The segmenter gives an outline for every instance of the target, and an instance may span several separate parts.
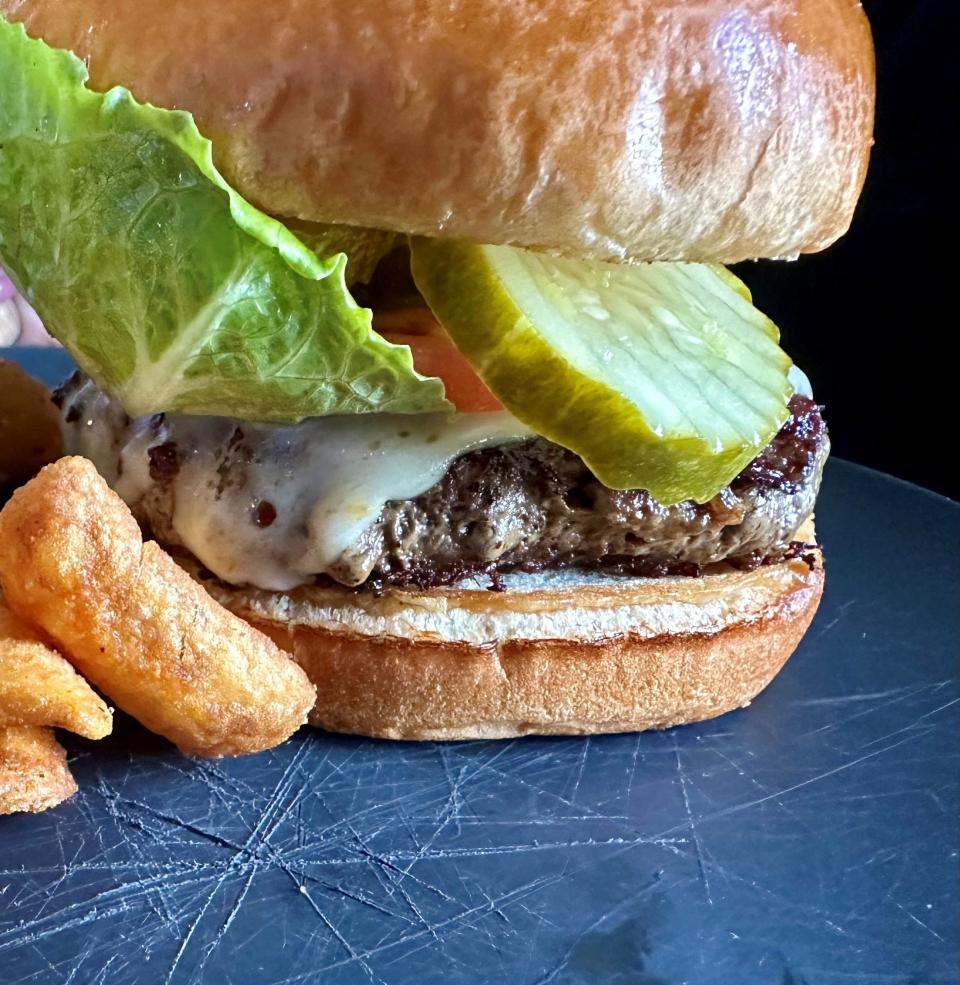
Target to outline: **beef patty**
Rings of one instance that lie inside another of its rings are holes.
[[[502,447],[469,452],[455,461],[440,482],[415,499],[387,504],[381,516],[341,559],[345,569],[364,568],[373,584],[430,586],[453,582],[468,574],[574,567],[647,575],[681,574],[698,575],[702,566],[725,560],[743,568],[781,559],[790,549],[796,530],[812,513],[829,447],[828,433],[818,405],[798,394],[790,402],[790,416],[772,442],[726,487],[705,504],[686,501],[666,507],[644,490],[612,490],[598,481],[577,455],[540,437]]]
[[[346,585],[376,588],[390,585],[426,588],[455,582],[469,575],[489,574],[495,587],[499,573],[569,567],[653,576],[671,574],[697,576],[703,566],[724,561],[743,568],[781,559],[793,550],[796,531],[812,513],[830,443],[820,409],[811,399],[796,394],[790,401],[790,417],[767,447],[728,485],[704,505],[689,501],[666,506],[643,490],[612,490],[598,481],[576,454],[537,436],[467,452],[455,459],[438,482],[416,498],[387,502],[379,516],[326,569],[325,577]],[[180,544],[173,522],[173,488],[181,455],[161,414],[150,421],[149,488],[129,504],[140,522],[170,547]],[[239,425],[215,457],[218,488],[243,488],[251,469],[257,469],[259,449]],[[88,410],[77,405],[96,393],[84,379],[70,380],[60,392],[67,432],[83,429]],[[113,402],[107,407],[109,446],[120,450],[136,426]],[[267,528],[275,517],[262,505],[252,519]]]

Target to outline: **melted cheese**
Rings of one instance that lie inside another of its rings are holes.
[[[793,388],[794,393],[813,399],[813,393],[810,381],[806,373],[794,364],[790,368],[787,375],[788,380]]]
[[[67,450],[88,457],[127,503],[134,507],[158,485],[149,472],[149,449],[168,440],[176,443],[180,465],[172,481],[173,508],[170,522],[177,540],[214,574],[230,583],[283,592],[310,581],[316,574],[332,574],[343,582],[345,565],[336,564],[377,519],[387,502],[415,498],[439,482],[453,460],[468,451],[523,439],[533,433],[507,412],[443,415],[358,415],[310,419],[290,428],[252,424],[221,418],[168,415],[161,433],[148,417],[129,422],[119,405],[88,382],[70,398],[67,420],[80,416],[65,434]],[[809,380],[794,366],[789,375],[795,391],[811,396]],[[267,502],[277,514],[268,526],[257,525],[257,509]],[[240,427],[243,442],[231,441]]]
[[[469,450],[501,444],[529,436],[529,430],[506,412],[447,415],[358,415],[310,419],[296,426],[278,427],[237,422],[229,419],[168,415],[162,433],[147,417],[127,424],[117,406],[88,383],[71,402],[83,416],[68,437],[72,450],[93,460],[103,475],[126,501],[135,506],[156,484],[149,470],[149,449],[165,441],[175,441],[181,465],[172,480],[173,506],[171,523],[178,540],[208,569],[225,581],[273,590],[288,590],[334,568],[338,559],[376,521],[387,502],[414,498],[438,483],[453,460]],[[257,524],[257,509],[266,502],[276,514],[268,526]],[[240,428],[243,441],[233,438]]]

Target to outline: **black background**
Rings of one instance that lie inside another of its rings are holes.
[[[824,253],[802,257],[795,263],[760,262],[735,268],[754,291],[756,303],[781,326],[784,346],[811,378],[817,400],[825,405],[835,454],[878,468],[960,499],[960,468],[956,450],[960,432],[956,400],[960,393],[960,348],[955,341],[960,325],[960,266],[955,257],[960,135],[958,131],[958,38],[960,31],[957,0],[863,0],[875,36],[878,78],[876,140],[863,195],[849,234]]]

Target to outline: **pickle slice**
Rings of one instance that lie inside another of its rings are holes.
[[[414,279],[431,308],[489,388],[514,415],[541,435],[578,453],[601,482],[612,488],[644,488],[666,505],[688,499],[704,502],[729,482],[772,438],[788,415],[790,358],[779,348],[777,327],[751,304],[748,290],[732,273],[716,265],[665,262],[626,266],[576,261],[508,247],[416,238],[411,244]]]

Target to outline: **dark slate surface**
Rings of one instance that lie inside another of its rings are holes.
[[[246,985],[299,982],[441,985],[484,982],[535,983],[838,985],[855,982],[921,985],[958,982],[960,699],[957,640],[960,635],[960,506],[863,468],[832,462],[819,509],[819,528],[828,548],[828,593],[811,633],[780,677],[750,708],[701,725],[656,734],[460,744],[391,744],[305,731],[277,751],[240,761],[191,762],[127,722],[104,744],[67,740],[81,794],[48,815],[0,818],[0,982],[18,983],[192,983]],[[25,356],[53,374],[56,356]]]

